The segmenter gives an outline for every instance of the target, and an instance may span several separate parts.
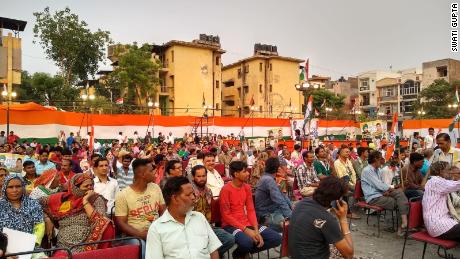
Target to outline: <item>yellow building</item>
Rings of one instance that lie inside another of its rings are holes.
[[[153,58],[160,60],[162,65],[159,75],[160,81],[160,86],[156,100],[159,104],[162,115],[185,115],[200,116],[207,112],[209,116],[221,116],[221,60],[221,55],[226,52],[221,48],[219,37],[201,34],[199,39],[191,42],[180,41],[174,40],[162,45],[154,45],[152,50]]]
[[[14,91],[13,86],[17,86],[21,84],[22,60],[22,55],[21,38],[19,38],[19,32],[24,30],[27,23],[28,22],[17,20],[0,17],[0,85],[7,85],[7,90],[10,94]],[[13,30],[14,36],[11,32],[6,35],[3,35],[3,29]]]
[[[223,83],[222,94],[222,116],[229,117],[281,117],[286,118],[291,116],[298,117],[300,111],[304,100],[300,93],[294,86],[299,83],[299,64],[305,60],[288,57],[283,57],[278,55],[276,46],[255,44],[254,49],[254,55],[231,64],[227,65],[222,68],[222,79]]]

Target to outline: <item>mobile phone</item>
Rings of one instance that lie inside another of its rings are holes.
[[[335,200],[331,202],[331,207],[337,209],[338,209],[337,202],[336,200]],[[341,198],[339,201],[341,202]]]

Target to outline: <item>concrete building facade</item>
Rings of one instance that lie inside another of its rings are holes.
[[[425,62],[422,64],[423,76],[422,85],[422,89],[432,84],[435,80],[439,79],[443,79],[448,82],[451,83],[456,80],[460,80],[460,60],[450,59],[443,59],[439,60]]]
[[[243,59],[231,64],[227,65],[222,68],[222,79],[223,83],[222,94],[222,116],[229,117],[282,117],[297,116],[294,114],[300,112],[303,102],[303,98],[300,92],[294,86],[299,83],[299,64],[304,60],[295,58],[279,56],[277,50],[276,46],[255,44],[253,56]]]

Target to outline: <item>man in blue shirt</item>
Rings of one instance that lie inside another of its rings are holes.
[[[265,173],[260,179],[256,186],[255,195],[255,206],[256,214],[261,223],[266,224],[271,228],[279,232],[282,232],[282,224],[284,220],[290,218],[292,213],[291,205],[289,200],[280,190],[275,181],[275,175],[280,165],[279,159],[276,157],[267,158],[265,165]]]
[[[48,155],[49,155],[48,151],[44,149],[41,149],[39,152],[39,160],[35,162],[36,171],[37,175],[40,175],[45,171],[49,169],[55,169],[56,167],[54,163],[49,161],[48,159]]]
[[[364,168],[361,176],[362,188],[366,202],[372,205],[378,206],[388,210],[396,210],[397,207],[401,216],[401,228],[407,227],[408,201],[401,189],[393,189],[382,180],[382,176],[380,170],[383,161],[381,153],[377,151],[374,151],[369,154],[368,161],[368,165]]]
[[[71,147],[74,142],[74,133],[72,132],[71,131],[70,135],[66,140],[66,142],[67,148],[71,148]]]

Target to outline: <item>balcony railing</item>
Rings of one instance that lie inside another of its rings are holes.
[[[359,91],[368,91],[371,89],[368,87],[361,87],[360,86]]]

